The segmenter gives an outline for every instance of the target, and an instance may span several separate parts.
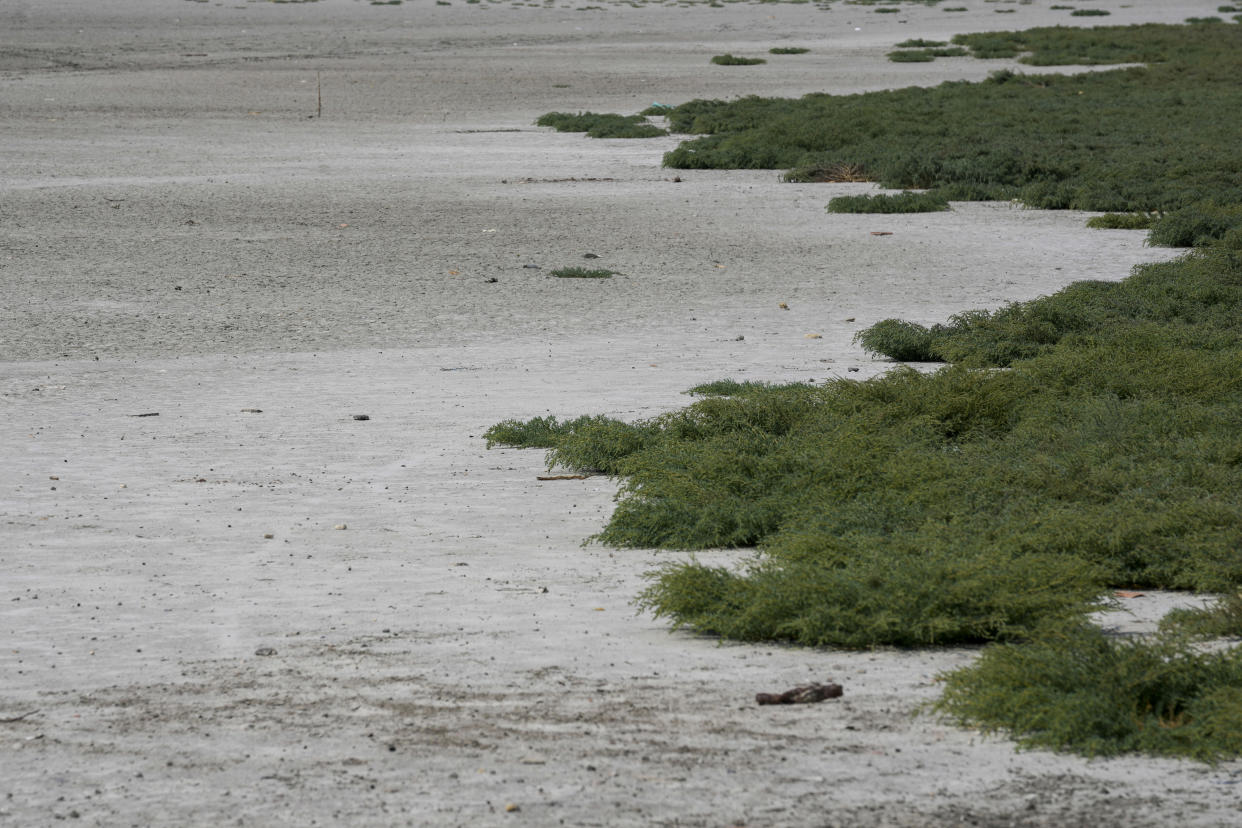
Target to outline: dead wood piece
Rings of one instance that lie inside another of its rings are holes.
[[[17,716],[6,718],[0,718],[0,724],[5,724],[16,723],[36,714],[40,710],[32,710],[28,712]]]
[[[756,700],[759,705],[813,703],[828,699],[842,697],[843,689],[841,685],[829,682],[825,684],[816,683],[797,687],[780,694],[764,693],[756,693]]]
[[[587,475],[574,474],[576,475],[563,475],[541,476],[537,476],[537,480],[542,481],[571,480],[582,480],[587,479]]]

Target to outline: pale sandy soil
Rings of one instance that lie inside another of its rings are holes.
[[[845,4],[666,7],[407,3],[0,0],[0,746],[0,824],[197,825],[1137,825],[1233,825],[1242,766],[1139,759],[1093,761],[1015,748],[916,712],[937,695],[936,674],[971,661],[975,650],[842,652],[732,645],[675,633],[632,606],[646,571],[677,553],[581,546],[606,520],[616,483],[603,478],[543,483],[540,452],[484,449],[480,434],[499,418],[600,413],[638,419],[684,404],[683,389],[719,377],[792,380],[871,376],[887,368],[850,344],[857,329],[889,315],[934,322],[960,310],[1038,296],[1079,278],[1122,279],[1132,265],[1172,255],[1142,246],[1142,233],[1086,231],[1083,215],[972,204],[935,216],[828,216],[827,199],[871,185],[782,185],[774,172],[671,172],[659,160],[676,140],[594,141],[531,126],[547,110],[637,111],[653,101],[870,89],[984,77],[1009,61],[889,64],[883,54],[903,38],[1052,23],[1166,21],[1214,13],[1216,2],[1133,2],[1095,20],[1032,5],[965,2],[963,15],[917,5],[892,16]],[[779,709],[755,707],[753,694],[831,678],[845,687],[843,700]],[[1187,595],[1130,598],[1106,623],[1141,630]],[[751,68],[709,66],[713,53],[763,54],[773,45],[808,45],[812,53]],[[547,275],[592,253],[621,275],[607,281],[563,281]]]

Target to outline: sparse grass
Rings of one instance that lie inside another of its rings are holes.
[[[1085,225],[1090,228],[1103,229],[1145,230],[1150,228],[1154,220],[1152,215],[1144,213],[1110,213],[1103,215],[1089,218]]]
[[[898,48],[918,48],[941,47],[949,45],[947,41],[928,40],[920,38],[906,40],[895,45]]]
[[[914,193],[906,191],[899,194],[884,194],[835,197],[828,202],[827,210],[832,213],[915,213],[944,211],[950,209],[947,200],[938,194],[926,193]]]
[[[1111,14],[1109,11],[1101,9],[1076,9],[1071,12],[1071,16],[1081,17],[1090,16],[1107,16]]]
[[[604,269],[590,269],[579,267],[568,267],[552,270],[550,275],[554,277],[563,278],[596,279],[604,279],[616,275],[616,271]]]
[[[613,113],[602,113],[584,112],[575,114],[555,112],[543,115],[536,121],[536,125],[551,127],[560,132],[584,132],[591,138],[646,138],[668,135],[668,131],[645,122],[645,117],[639,115],[626,116]]]
[[[936,708],[962,724],[1007,734],[1025,746],[1065,750],[1089,756],[1106,756],[1132,752],[1213,761],[1242,755],[1242,649],[1206,653],[1195,650],[1178,636],[1164,636],[1149,640],[1116,641],[1092,626],[1078,625],[1043,631],[1034,642],[987,647],[975,665],[944,675],[945,691]]]
[[[1184,22],[1191,25],[1213,24],[1224,23],[1222,18],[1214,16],[1209,16],[1207,17],[1192,17],[1186,18]]]
[[[797,55],[809,53],[811,49],[803,47],[774,47],[769,49],[769,53],[775,55]]]
[[[732,54],[715,55],[710,59],[712,64],[729,66],[740,65],[755,65],[767,63],[765,59],[759,58],[750,58],[732,55]]]

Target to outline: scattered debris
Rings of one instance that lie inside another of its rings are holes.
[[[843,696],[843,689],[841,685],[830,682],[825,684],[814,683],[809,685],[799,686],[780,694],[762,693],[756,694],[756,702],[760,705],[812,703]]]

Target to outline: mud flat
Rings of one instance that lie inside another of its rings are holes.
[[[936,674],[972,660],[975,650],[844,652],[730,644],[673,633],[631,605],[647,570],[676,553],[581,546],[608,516],[616,484],[605,478],[545,481],[540,453],[484,449],[480,434],[499,418],[586,413],[642,418],[686,403],[681,390],[711,379],[817,380],[885,371],[850,343],[857,329],[891,315],[932,323],[960,310],[1042,295],[1078,279],[1123,279],[1132,265],[1173,255],[1142,246],[1143,233],[1086,231],[1083,216],[973,203],[931,216],[828,216],[827,199],[871,185],[786,185],[771,171],[674,173],[659,166],[675,139],[595,141],[533,127],[550,110],[636,111],[657,100],[856,91],[985,76],[1008,60],[891,64],[883,56],[899,39],[1083,21],[1046,6],[972,3],[965,14],[914,4],[893,15],[846,4],[689,6],[474,3],[57,2],[0,3],[0,658],[0,823],[38,826],[76,817],[88,824],[631,825],[1227,825],[1235,818],[1240,766],[1129,758],[1103,762],[1029,751],[915,713],[938,693]],[[1214,12],[1216,4],[1151,2],[1118,7],[1103,22],[1175,21]],[[845,696],[815,705],[756,707],[753,695],[833,679]],[[1185,596],[1146,594],[1105,623],[1142,630]],[[764,54],[775,45],[812,49],[756,67],[712,67],[712,54]],[[609,280],[556,280],[550,270],[588,262],[619,272]]]

